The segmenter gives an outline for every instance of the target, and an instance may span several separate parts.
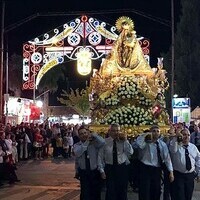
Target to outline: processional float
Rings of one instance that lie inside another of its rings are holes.
[[[103,61],[98,71],[96,70],[90,80],[89,91],[91,95],[91,113],[92,123],[91,127],[98,132],[104,132],[108,129],[108,125],[114,123],[119,123],[128,134],[137,134],[149,128],[153,124],[158,124],[165,133],[168,129],[169,121],[169,116],[166,110],[164,96],[165,91],[169,86],[166,76],[165,77],[166,72],[163,68],[162,58],[158,58],[158,64],[156,68],[151,68],[145,57],[136,35],[133,21],[128,17],[122,16],[116,22],[116,27],[120,34],[114,43],[110,52]]]

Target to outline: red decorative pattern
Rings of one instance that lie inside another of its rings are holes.
[[[145,39],[143,39],[139,41],[140,46],[141,45],[143,52],[145,55],[149,55],[150,53],[150,44],[149,40]]]

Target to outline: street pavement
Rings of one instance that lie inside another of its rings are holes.
[[[21,181],[21,182],[11,186],[7,184],[0,188],[0,200],[61,200],[79,200],[80,190],[79,180],[74,179],[74,159],[61,159],[63,158],[54,159],[50,158],[45,160],[39,161],[34,160],[22,161],[18,164],[18,168],[17,173],[18,177]],[[195,189],[194,194],[192,200],[200,200],[200,183],[195,185]],[[130,200],[138,200],[137,194],[132,192],[129,187],[128,198]],[[102,200],[104,199],[105,194],[103,190],[102,195]]]

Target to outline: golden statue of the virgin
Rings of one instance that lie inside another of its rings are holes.
[[[151,76],[153,73],[153,71],[144,57],[142,50],[136,37],[136,33],[134,30],[134,24],[132,20],[128,17],[123,16],[119,18],[116,22],[116,27],[117,29],[120,33],[117,39],[114,44],[113,48],[104,61],[100,69],[100,73],[102,76],[123,74],[124,75],[143,74]]]

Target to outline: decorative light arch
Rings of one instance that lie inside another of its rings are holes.
[[[96,60],[101,59],[104,55],[109,53],[112,47],[113,43],[117,38],[116,27],[91,17],[85,16],[85,15],[66,23],[59,27],[34,39],[29,41],[23,45],[23,89],[32,89],[37,88],[44,74],[49,70],[55,66],[59,64],[63,63],[67,60],[77,60],[80,51],[84,49],[90,52],[91,56],[91,60]],[[149,40],[143,38],[139,40],[147,60],[149,60]]]

